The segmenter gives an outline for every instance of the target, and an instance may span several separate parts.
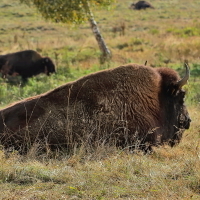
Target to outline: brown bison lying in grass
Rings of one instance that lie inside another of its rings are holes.
[[[185,129],[188,129],[190,125],[190,118],[184,103],[185,92],[182,90],[182,86],[186,83],[189,77],[189,69],[186,64],[186,75],[181,80],[176,71],[168,68],[153,68],[149,66],[134,64],[129,64],[123,66],[94,73],[81,78],[75,81],[66,84],[46,93],[19,101],[1,110],[0,111],[0,142],[7,148],[11,146],[21,151],[27,151],[34,143],[44,144],[50,147],[63,147],[72,150],[74,146],[84,145],[93,147],[104,144],[115,145],[122,148],[129,147],[145,149],[153,145],[159,145],[164,143],[168,143],[172,146],[179,142]]]
[[[2,73],[2,77],[6,77],[8,75],[14,76],[19,75],[21,76],[23,81],[26,82],[28,78],[37,75],[41,73],[46,73],[44,74],[50,75],[50,73],[55,73],[55,66],[52,60],[48,57],[43,57],[38,53],[36,51],[30,50],[24,50],[26,51],[21,51],[13,53],[2,55],[0,55],[0,72]]]
[[[137,3],[133,3],[130,5],[130,9],[134,9],[139,10],[149,8],[155,9],[154,8],[149,2],[145,1],[138,1]]]

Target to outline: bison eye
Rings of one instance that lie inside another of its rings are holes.
[[[180,98],[183,98],[184,100],[185,96],[185,91],[181,90],[179,90],[176,92],[176,96]]]

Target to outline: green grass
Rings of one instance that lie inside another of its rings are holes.
[[[199,27],[200,21],[199,14],[200,0],[174,0],[168,1],[152,0],[151,2],[156,9],[137,11],[128,9],[131,2],[127,0],[118,0],[111,10],[94,10],[94,15],[105,41],[113,55],[111,62],[103,65],[99,64],[100,51],[88,23],[83,24],[78,27],[71,27],[67,25],[47,22],[42,19],[34,9],[20,4],[15,0],[0,0],[0,54],[8,53],[26,49],[36,50],[45,56],[50,56],[56,64],[58,73],[48,77],[42,74],[36,77],[30,78],[25,86],[21,86],[19,77],[9,82],[0,78],[0,107],[4,107],[8,104],[24,98],[42,93],[85,75],[102,69],[111,68],[130,62],[143,63],[147,60],[149,65],[157,67],[164,66],[176,69],[182,77],[184,72],[183,63],[188,60],[191,71],[191,77],[189,83],[185,88],[187,92],[186,100],[192,120],[190,131],[186,131],[180,144],[172,149],[167,146],[155,149],[154,153],[150,155],[144,155],[140,152],[134,154],[125,150],[121,151],[112,147],[106,146],[100,147],[93,152],[88,153],[84,148],[74,149],[74,154],[70,156],[64,152],[49,152],[38,156],[38,147],[34,147],[26,156],[20,156],[17,152],[7,153],[2,150],[0,152],[0,200],[43,199],[89,199],[101,200],[114,199],[126,200],[139,199],[152,200],[156,199],[169,200],[196,200],[200,198],[200,117],[199,113],[200,91],[199,93],[200,83],[199,77],[200,73],[200,40]],[[117,26],[122,22],[126,24],[125,35],[121,36],[112,32],[112,27]]]

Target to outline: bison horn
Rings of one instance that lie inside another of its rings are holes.
[[[184,86],[187,82],[190,76],[190,72],[189,67],[187,63],[185,63],[186,72],[184,77],[180,80],[177,82],[177,85],[179,89],[183,87],[181,86]]]

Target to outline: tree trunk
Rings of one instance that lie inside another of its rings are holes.
[[[96,21],[94,19],[92,12],[91,13],[90,8],[88,2],[89,1],[83,1],[84,9],[85,9],[87,14],[88,14],[88,20],[90,24],[92,30],[98,43],[100,50],[102,53],[101,57],[100,58],[100,62],[103,63],[107,60],[109,60],[111,57],[111,53],[107,46],[106,45],[102,36],[97,25]]]

